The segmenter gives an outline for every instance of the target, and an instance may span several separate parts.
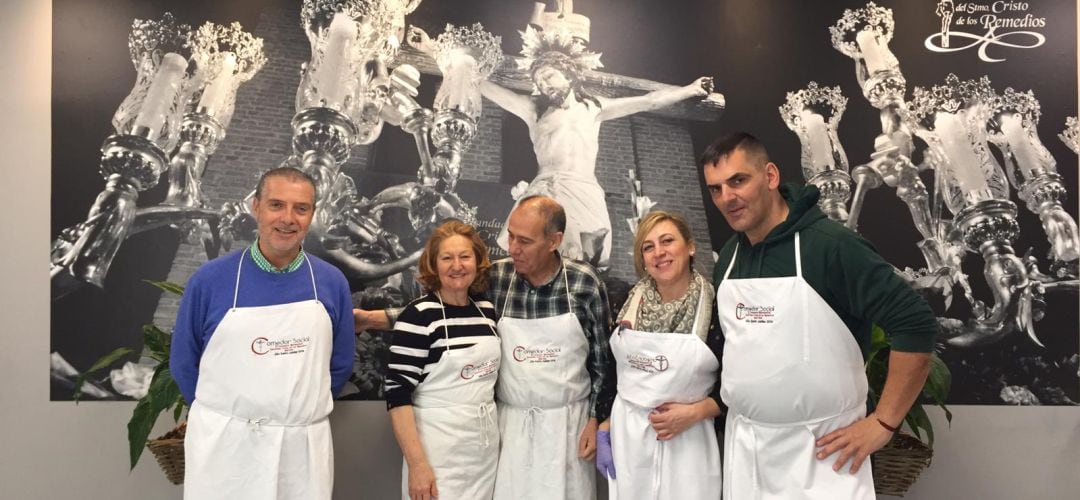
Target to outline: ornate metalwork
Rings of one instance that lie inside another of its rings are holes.
[[[855,230],[866,192],[882,185],[897,187],[897,196],[907,204],[915,224],[924,239],[918,242],[928,267],[901,273],[918,289],[942,295],[949,305],[954,287],[961,287],[975,317],[968,321],[939,317],[943,337],[950,346],[965,347],[989,344],[1021,330],[1038,343],[1033,323],[1044,315],[1043,293],[1080,288],[1076,275],[1078,262],[1076,221],[1060,206],[1065,193],[1054,159],[1038,139],[1039,104],[1032,93],[1007,89],[998,95],[986,77],[964,81],[950,74],[941,85],[914,88],[911,100],[905,100],[906,83],[896,59],[887,46],[894,29],[891,10],[870,3],[862,9],[847,10],[830,30],[833,47],[856,61],[856,78],[871,105],[881,110],[882,133],[875,139],[875,150],[868,163],[853,168],[851,175],[857,185],[846,224]],[[822,190],[822,203],[831,217],[842,220],[842,210],[834,207],[844,182],[822,183],[818,169],[806,168],[808,156],[813,164],[813,142],[801,121],[815,112],[805,96],[789,94],[789,103],[780,109],[786,124],[801,137],[804,153],[804,177]],[[1041,272],[1035,256],[1018,257],[1012,247],[1020,231],[1015,204],[1009,200],[1011,183],[1030,211],[1039,214],[1051,246],[1051,274]],[[989,307],[976,299],[961,267],[967,251],[980,255],[984,261],[984,277],[994,301]],[[1080,128],[1074,118],[1061,138],[1080,152]],[[931,210],[929,191],[918,175],[924,169],[933,169],[935,202]],[[910,161],[915,151],[914,134],[925,142],[922,165]],[[1001,151],[1005,164],[1003,169],[989,149],[989,143]],[[817,149],[824,149],[825,141],[819,138]]]
[[[50,271],[54,297],[72,292],[82,281],[101,288],[112,261],[135,219],[138,192],[154,186],[164,166],[164,153],[146,138],[127,135],[114,135],[107,139],[102,148],[101,171],[107,182],[104,190],[99,194],[84,221],[62,231],[52,245]]]
[[[840,19],[829,29],[832,44],[837,50],[851,58],[856,59],[863,57],[862,50],[854,37],[858,33],[865,30],[869,30],[875,33],[881,43],[888,43],[892,38],[894,31],[894,23],[891,9],[878,6],[873,2],[869,2],[865,7],[858,9],[845,9]]]
[[[1038,137],[1037,128],[1040,116],[1040,106],[1032,91],[1018,92],[1010,87],[1000,94],[994,94],[991,99],[991,119],[985,124],[991,142],[1001,151],[1010,181],[1030,211],[1039,215],[1046,235],[1051,245],[1050,257],[1061,262],[1080,260],[1080,235],[1076,223],[1061,204],[1067,194],[1061,176],[1057,174],[1056,162]]]
[[[1075,153],[1080,154],[1080,121],[1077,120],[1077,117],[1068,117],[1066,121],[1066,127],[1058,137]]]
[[[194,97],[188,101],[189,113],[200,113],[208,115],[216,121],[223,133],[229,126],[234,110],[236,93],[240,85],[254,77],[267,61],[263,51],[263,40],[244,31],[239,23],[234,22],[227,26],[206,22],[192,36],[192,58],[197,64],[197,75],[204,83]]]
[[[140,135],[150,140],[160,148],[167,151],[173,149],[177,137],[176,128],[181,108],[192,90],[188,73],[188,62],[191,52],[191,29],[189,25],[177,23],[171,13],[165,13],[160,20],[145,20],[135,19],[128,43],[132,61],[136,69],[136,81],[132,90],[117,109],[112,121],[116,133]]]
[[[85,282],[101,287],[116,252],[127,237],[152,228],[170,225],[203,242],[209,256],[215,256],[220,242],[216,231],[218,212],[207,209],[199,184],[208,158],[223,137],[232,109],[237,85],[251,78],[264,63],[260,40],[244,33],[236,22],[227,27],[206,23],[193,35],[188,25],[178,24],[169,13],[159,21],[135,20],[128,45],[137,71],[136,86],[120,106],[113,119],[118,134],[108,137],[102,147],[100,170],[107,183],[85,221],[62,231],[53,244],[51,271],[54,298],[65,295]],[[155,186],[168,164],[170,189],[164,204],[136,209],[137,193]],[[170,162],[166,152],[173,149],[179,139],[180,145]],[[190,71],[188,59],[195,61],[194,71]],[[180,119],[183,109],[191,110]]]
[[[308,109],[296,114],[292,121],[293,135],[293,149],[295,154],[302,158],[318,158],[323,163],[327,164],[340,165],[347,161],[350,156],[350,150],[353,144],[353,139],[357,132],[355,125],[343,114],[330,108],[318,107]]]
[[[843,221],[848,220],[847,203],[851,193],[851,178],[848,172],[848,160],[837,135],[837,127],[848,101],[840,92],[839,87],[819,87],[816,82],[810,82],[807,88],[794,92],[788,92],[785,103],[778,108],[786,125],[799,136],[802,147],[801,159],[803,176],[810,183],[818,186],[822,194],[819,204],[824,212],[836,220]]]

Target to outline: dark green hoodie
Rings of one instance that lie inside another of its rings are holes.
[[[937,330],[935,317],[926,302],[895,273],[893,267],[877,254],[868,241],[839,223],[827,218],[817,205],[820,194],[817,187],[783,184],[779,190],[789,207],[789,214],[786,220],[770,231],[764,240],[751,247],[744,233],[737,233],[721,249],[714,271],[714,285],[719,286],[738,242],[740,251],[728,279],[787,277],[795,275],[794,234],[799,231],[804,278],[835,312],[853,333],[865,357],[869,352],[872,325],[877,324],[890,335],[893,350],[909,352],[931,352]]]

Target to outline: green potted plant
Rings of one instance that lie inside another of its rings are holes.
[[[934,433],[932,424],[921,401],[928,401],[944,409],[947,422],[951,423],[952,415],[945,404],[952,378],[949,369],[936,353],[932,353],[929,374],[921,395],[921,400],[915,402],[905,417],[903,425],[911,434],[902,430],[884,447],[872,455],[875,489],[878,494],[901,496],[906,492],[925,468],[931,464]],[[886,333],[879,327],[875,325],[872,331],[872,343],[866,366],[869,388],[869,399],[871,407],[876,407],[887,376],[890,347]]]
[[[150,448],[173,485],[183,483],[183,439],[185,427],[180,420],[187,406],[169,369],[169,358],[172,334],[152,324],[147,324],[143,326],[144,346],[142,355],[151,358],[157,362],[146,394],[138,400],[128,424],[130,467],[134,469],[145,448]],[[75,400],[78,404],[82,386],[89,377],[112,366],[118,360],[135,351],[126,347],[117,349],[101,357],[87,370],[79,375],[75,384]],[[170,409],[177,427],[160,438],[150,440],[149,435],[161,414]],[[180,285],[164,281],[146,281],[150,284],[168,293],[183,295],[184,288]]]

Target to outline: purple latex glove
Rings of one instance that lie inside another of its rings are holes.
[[[601,430],[597,434],[597,444],[596,467],[604,476],[610,479],[615,479],[616,473],[612,454],[611,441],[611,437],[608,431]]]

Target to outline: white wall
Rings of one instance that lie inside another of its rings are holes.
[[[156,499],[181,498],[181,488],[168,483],[148,452],[134,472],[128,473],[126,424],[134,404],[49,402],[49,287],[48,274],[50,190],[50,115],[51,3],[46,0],[5,0],[0,6],[0,147],[0,187],[6,194],[0,204],[0,235],[4,248],[0,254],[0,374],[0,499]],[[383,402],[341,404],[332,417],[337,453],[338,498],[393,498],[399,490],[400,456],[389,427]],[[154,435],[167,431],[167,425],[159,425]]]
[[[131,474],[127,469],[126,423],[132,403],[50,403],[47,368],[49,353],[49,287],[46,256],[49,248],[50,158],[50,2],[41,0],[6,0],[0,8],[0,106],[0,183],[5,195],[0,202],[0,237],[5,247],[0,257],[0,302],[3,314],[0,329],[0,499],[108,498],[112,499],[181,498],[181,488],[169,485],[148,455]],[[939,434],[934,463],[908,497],[918,499],[1060,499],[1080,497],[1080,408],[955,407],[954,429],[947,430],[938,412],[933,412]],[[336,449],[337,498],[395,498],[400,478],[400,456],[394,443],[382,403],[342,403],[332,417]]]

